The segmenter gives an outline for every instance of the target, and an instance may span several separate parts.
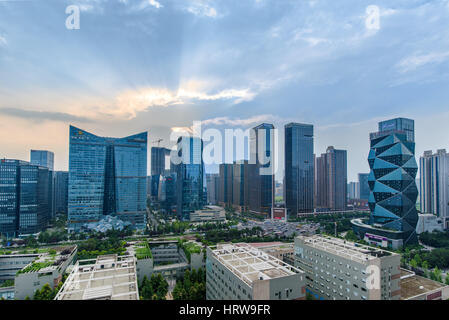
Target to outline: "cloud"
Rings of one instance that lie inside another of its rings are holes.
[[[217,14],[217,10],[213,7],[209,5],[207,0],[191,0],[189,4],[185,9],[187,11],[195,15],[196,16],[202,17],[217,18],[218,12]]]
[[[67,113],[59,112],[39,111],[27,110],[16,108],[0,108],[0,114],[4,114],[4,115],[36,121],[43,120],[49,120],[65,122],[91,122],[92,120],[88,118],[74,115]]]
[[[415,70],[425,65],[432,64],[437,64],[441,63],[445,61],[449,58],[449,51],[445,52],[434,52],[426,54],[416,54],[405,58],[400,61],[396,66],[399,70],[399,72],[404,73],[410,72]]]
[[[238,104],[244,101],[250,101],[256,96],[249,88],[241,89],[225,89],[214,93],[210,93],[200,90],[197,85],[188,84],[181,86],[176,92],[163,88],[143,88],[136,90],[128,90],[121,93],[117,96],[115,108],[108,106],[103,112],[114,115],[125,115],[130,119],[135,118],[138,112],[142,112],[152,107],[170,107],[168,106],[187,104],[202,101],[233,100],[233,104]]]
[[[232,119],[228,117],[218,117],[202,121],[202,125],[219,125],[242,126],[248,126],[254,124],[265,122],[276,121],[274,120],[278,118],[277,117],[269,114],[265,115],[259,115],[244,119],[234,118]]]
[[[6,47],[8,43],[5,37],[1,35],[0,36],[0,48],[1,46]]]

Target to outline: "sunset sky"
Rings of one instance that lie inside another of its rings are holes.
[[[162,145],[169,146],[169,133],[176,127],[190,127],[195,120],[205,121],[205,127],[229,128],[234,127],[246,128],[268,121],[281,129],[280,144],[283,153],[283,125],[290,122],[315,124],[315,153],[322,154],[329,145],[348,150],[348,181],[354,181],[358,172],[368,172],[369,133],[377,130],[377,121],[399,116],[415,119],[418,157],[424,150],[449,149],[449,0],[357,0],[54,0],[0,0],[0,157],[29,160],[29,149],[45,149],[55,152],[55,169],[68,170],[68,136],[70,123],[100,136],[121,137],[148,130],[150,143],[163,137]],[[81,10],[79,31],[66,29],[66,8],[77,4]],[[366,27],[366,9],[370,4],[380,7],[380,30]]]

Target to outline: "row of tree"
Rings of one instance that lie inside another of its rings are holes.
[[[197,270],[195,269],[191,271],[190,270],[186,270],[183,277],[177,280],[176,285],[173,291],[173,300],[206,300],[206,275],[205,270],[201,268]]]
[[[139,294],[141,300],[165,300],[168,290],[168,283],[161,274],[152,274],[150,281],[145,275],[142,282],[139,287]]]

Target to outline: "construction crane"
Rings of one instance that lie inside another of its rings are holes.
[[[157,143],[158,145],[158,147],[160,147],[160,143],[164,140],[163,139],[160,139],[153,141],[153,143]]]

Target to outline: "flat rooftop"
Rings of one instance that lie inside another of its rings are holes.
[[[297,238],[301,240],[306,244],[310,246],[348,259],[357,261],[362,263],[386,256],[396,255],[398,254],[372,247],[337,238],[319,235],[314,235],[312,236],[298,236]]]
[[[55,298],[55,300],[139,300],[136,271],[136,259],[132,256],[103,255],[105,256],[98,256],[97,259],[82,260],[77,262],[68,278]]]
[[[42,273],[52,272],[57,269],[66,261],[67,261],[76,249],[77,248],[76,244],[71,246],[67,246],[53,247],[46,250],[38,254],[34,260],[29,264],[23,268],[18,272],[20,274],[37,272]],[[34,255],[26,255],[32,257]]]
[[[242,243],[237,244],[219,244],[215,247],[210,248],[215,258],[242,280],[251,285],[256,281],[261,280],[268,280],[278,278],[291,276],[300,273],[304,273],[303,271],[292,266],[248,244]]]
[[[435,290],[440,289],[447,286],[443,284],[417,275],[412,272],[407,270],[401,269],[401,277],[400,281],[401,291],[401,300],[405,300],[420,295],[430,293]]]

